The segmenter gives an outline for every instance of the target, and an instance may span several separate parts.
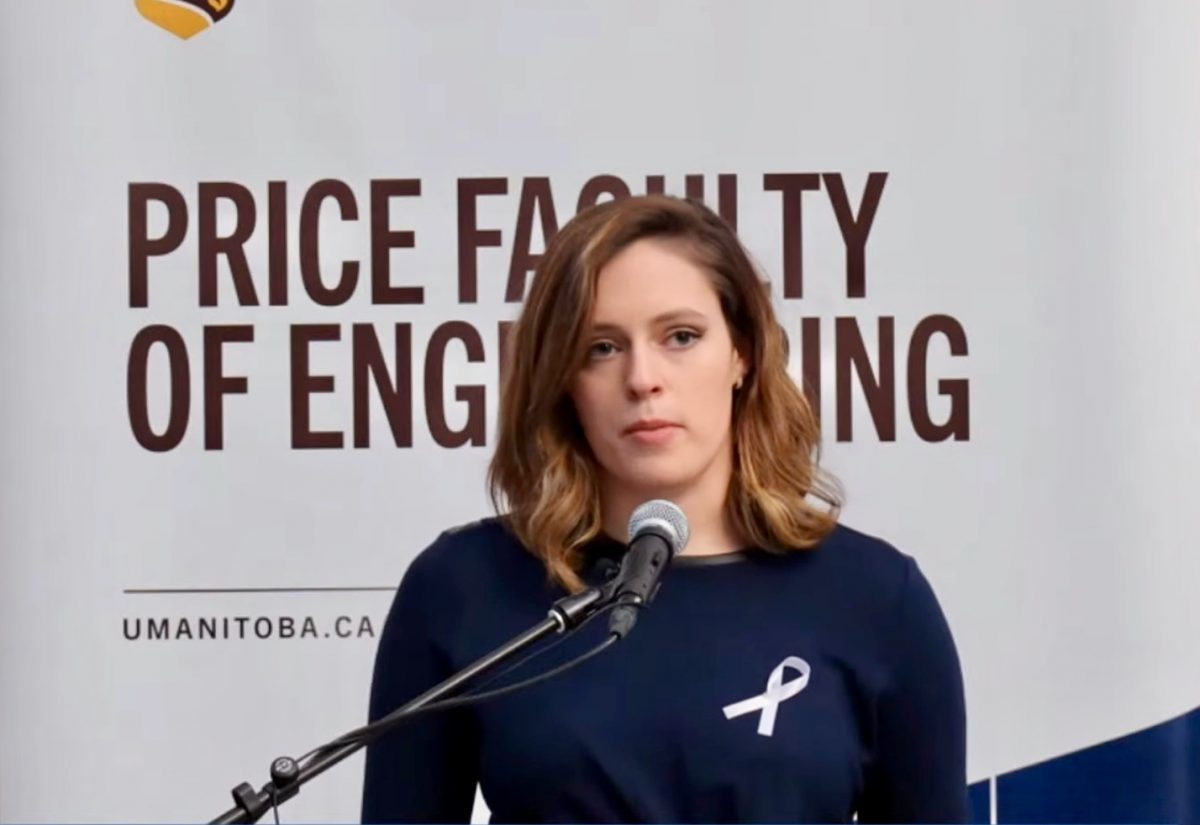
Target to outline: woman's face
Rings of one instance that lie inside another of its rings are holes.
[[[707,275],[668,240],[642,239],[624,249],[599,272],[595,302],[589,326],[587,361],[575,378],[570,392],[588,442],[608,481],[640,493],[661,495],[692,487],[715,474],[729,475],[732,457],[732,393],[746,366],[735,349],[716,293]],[[637,431],[637,426],[656,423],[668,425]]]

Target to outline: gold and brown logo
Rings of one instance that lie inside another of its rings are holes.
[[[182,38],[187,39],[209,28],[222,20],[232,12],[235,0],[135,0],[138,11],[147,19],[170,32]]]

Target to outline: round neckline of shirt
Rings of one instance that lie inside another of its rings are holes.
[[[719,567],[729,564],[749,561],[755,553],[755,547],[746,547],[741,549],[712,554],[691,554],[683,553],[674,557],[671,561],[672,568],[702,568]],[[595,540],[601,555],[616,560],[622,556],[626,548],[625,544],[602,531]]]
[[[742,549],[713,554],[690,555],[685,553],[675,556],[671,563],[673,567],[700,568],[726,565],[732,563],[744,562],[749,560],[753,552],[753,548],[742,548]]]

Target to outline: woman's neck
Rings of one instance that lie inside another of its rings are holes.
[[[682,509],[688,519],[689,539],[683,551],[684,555],[714,555],[745,549],[748,540],[735,529],[727,511],[726,500],[729,477],[725,476],[722,483],[694,484],[678,489],[659,488],[651,490],[638,490],[627,488],[608,489],[603,495],[604,533],[624,543],[628,541],[628,521],[635,508],[652,499],[666,499]]]

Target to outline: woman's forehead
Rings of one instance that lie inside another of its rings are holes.
[[[677,251],[650,241],[641,241],[623,251],[599,271],[591,316],[595,325],[618,325],[624,323],[654,324],[664,321],[667,315],[689,312],[702,318],[709,318],[720,309],[718,296],[708,273]]]

